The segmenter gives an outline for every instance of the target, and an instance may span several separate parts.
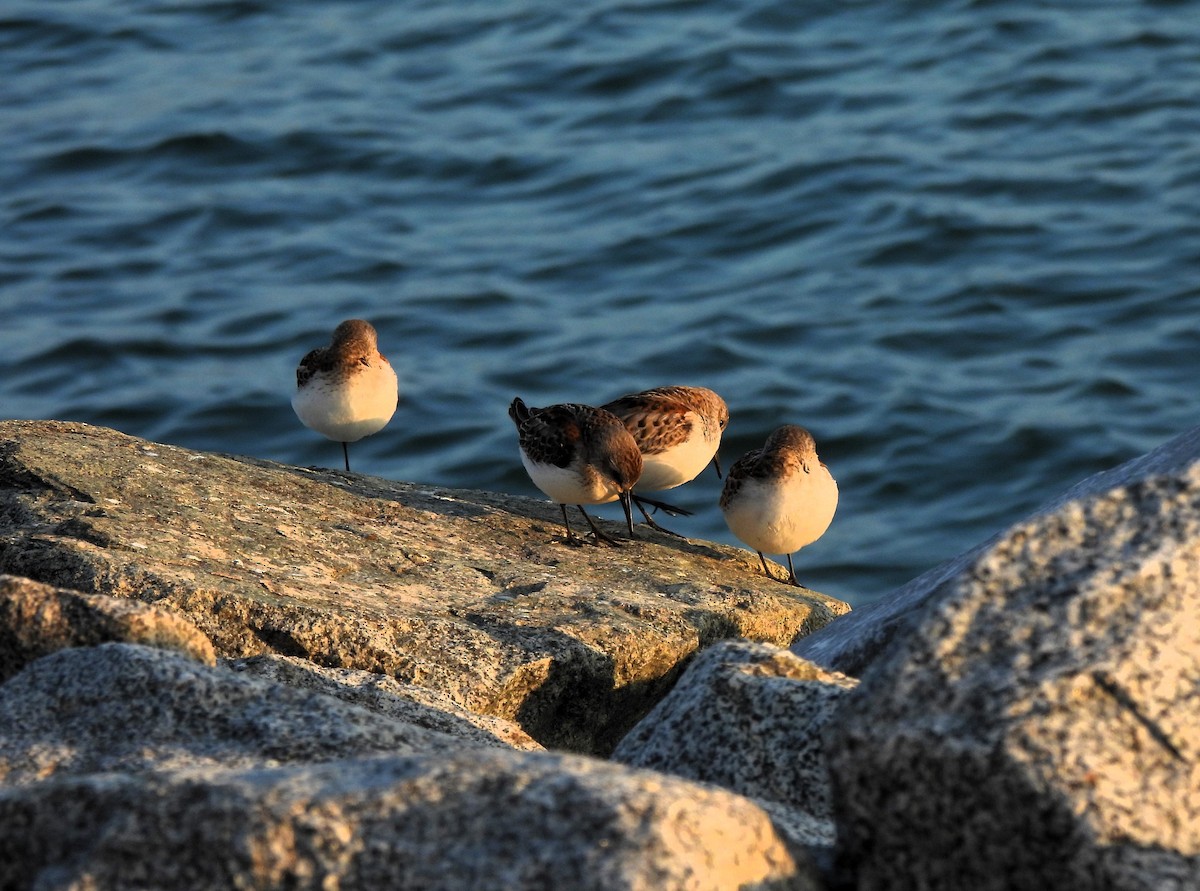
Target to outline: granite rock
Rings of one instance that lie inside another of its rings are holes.
[[[199,769],[158,771],[137,777],[115,774],[67,777],[0,792],[0,887],[100,891],[131,888],[400,889],[620,889],[643,891],[754,889],[773,891],[818,889],[810,868],[794,859],[765,814],[751,802],[730,793],[582,757],[485,749],[467,753],[375,758],[258,770]]]
[[[977,553],[968,566],[942,583],[936,599],[917,618],[913,630],[872,664],[830,728],[828,743],[841,863],[855,872],[858,889],[1179,889],[1200,887],[1200,546],[1200,437],[1193,433],[1146,459],[1082,488],[1083,496],[1017,525]]]
[[[620,742],[612,756],[615,761],[717,785],[753,799],[771,813],[777,824],[796,845],[831,846],[834,840],[828,774],[822,743],[822,730],[857,681],[840,674],[829,673],[783,649],[766,644],[736,641],[718,643],[697,656],[670,694]]]
[[[75,589],[150,602],[189,619],[211,639],[220,657],[237,658],[271,653],[302,658],[322,666],[370,671],[436,690],[470,711],[515,721],[541,744],[603,754],[672,686],[681,663],[696,650],[723,638],[744,637],[787,645],[850,609],[838,600],[764,579],[747,551],[640,531],[641,540],[616,550],[564,545],[557,506],[495,493],[459,491],[199,452],[149,442],[103,428],[55,421],[0,421],[0,570]]]
[[[265,655],[227,661],[226,666],[235,672],[330,696],[405,723],[485,744],[537,751],[544,749],[515,723],[498,718],[469,712],[445,695],[414,684],[405,684],[387,676],[357,670],[323,668],[296,657]]]
[[[222,668],[205,666],[175,653],[133,644],[108,643],[96,647],[61,650],[33,662],[0,687],[0,784],[17,785],[39,782],[53,776],[120,770],[128,774],[180,767],[250,767],[297,761],[319,761],[382,752],[402,754],[477,747],[481,744],[407,724],[325,696],[254,678]]]
[[[1000,544],[1009,532],[1002,530],[989,540],[937,566],[877,601],[862,607],[810,635],[797,639],[790,648],[797,654],[829,669],[861,677],[872,662],[887,650],[893,641],[906,638],[912,633],[924,606],[947,596],[957,587],[959,577],[969,570],[984,553]],[[1114,468],[1088,477],[1049,501],[1028,517],[1028,521],[1049,517],[1070,502],[1154,477],[1179,473],[1200,458],[1200,426],[1174,438],[1156,449]]]
[[[101,643],[124,641],[173,650],[209,665],[216,663],[214,649],[207,637],[188,621],[165,610],[144,603],[99,595],[90,595],[42,584],[26,578],[0,574],[0,683],[18,672],[29,662],[60,649],[91,646]]]

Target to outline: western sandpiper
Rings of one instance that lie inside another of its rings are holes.
[[[619,543],[600,530],[583,508],[583,504],[600,504],[620,500],[626,516],[630,538],[634,538],[630,499],[632,489],[642,471],[642,457],[635,442],[619,419],[607,411],[587,405],[566,403],[539,408],[528,407],[519,397],[510,404],[509,414],[517,427],[522,461],[533,483],[561,507],[568,542],[576,540],[568,523],[566,505],[575,504],[591,528],[597,542]]]
[[[635,488],[634,500],[650,525],[664,532],[670,532],[653,521],[643,506],[643,502],[677,513],[691,513],[644,497],[641,493],[674,488],[693,479],[711,462],[720,478],[721,474],[717,453],[729,418],[728,406],[719,395],[707,388],[684,386],[665,386],[623,396],[602,406],[621,419],[639,447],[643,458],[643,472]]]
[[[388,423],[396,410],[398,399],[397,377],[389,362],[378,350],[376,329],[369,323],[359,319],[349,319],[338,325],[328,346],[316,348],[305,355],[296,370],[297,389],[292,399],[293,410],[305,425],[330,439],[342,443],[346,470],[350,471],[347,445],[379,431]]]
[[[729,469],[720,501],[720,506],[730,530],[742,541],[757,551],[765,573],[773,578],[762,553],[787,553],[790,584],[799,586],[792,562],[792,553],[820,538],[831,523],[838,503],[838,487],[828,469],[818,458],[813,437],[805,428],[786,424],[778,428],[769,436],[763,448],[753,450],[742,457]]]

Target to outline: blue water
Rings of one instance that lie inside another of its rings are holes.
[[[347,316],[372,319],[402,380],[402,406],[386,431],[351,448],[354,469],[379,476],[537,495],[518,461],[508,402],[600,401],[668,382],[708,385],[725,395],[733,414],[723,453],[726,465],[784,420],[808,425],[842,489],[840,511],[827,535],[797,558],[798,575],[811,586],[861,605],[986,537],[1082,477],[1133,456],[1198,423],[1196,380],[1200,354],[1200,4],[1181,2],[1062,4],[980,0],[948,3],[644,2],[156,2],[7,0],[0,24],[0,416],[83,420],[172,444],[338,467],[340,448],[301,427],[289,405],[295,362]],[[672,523],[677,530],[732,543],[715,504],[720,485],[711,472],[671,496],[698,514]]]

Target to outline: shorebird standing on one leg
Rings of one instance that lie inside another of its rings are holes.
[[[643,459],[643,472],[635,488],[633,499],[651,527],[672,535],[678,535],[656,523],[645,509],[643,503],[664,508],[669,513],[691,514],[687,511],[643,497],[642,493],[670,489],[692,480],[711,462],[720,478],[721,472],[717,454],[723,433],[729,421],[729,413],[725,402],[718,394],[707,388],[683,386],[665,386],[623,396],[602,406],[622,420],[640,449]]]
[[[729,470],[720,500],[720,506],[730,530],[742,541],[757,551],[765,573],[773,579],[762,553],[787,553],[790,583],[799,586],[792,562],[792,553],[820,538],[831,523],[838,503],[838,487],[828,469],[818,458],[813,436],[802,427],[786,425],[776,429],[768,438],[763,448],[751,451],[738,460]]]
[[[630,499],[632,489],[642,471],[642,458],[636,444],[620,420],[607,411],[587,405],[568,403],[532,409],[517,397],[510,405],[509,414],[517,427],[522,461],[531,479],[540,490],[560,505],[568,542],[576,540],[568,523],[566,505],[575,504],[591,528],[597,543],[619,544],[616,540],[602,532],[583,508],[583,504],[603,504],[619,499],[625,512],[630,538],[634,538]]]
[[[292,398],[292,405],[299,419],[308,427],[342,444],[346,470],[349,471],[348,444],[379,431],[387,424],[396,410],[398,398],[397,377],[389,362],[378,350],[376,329],[369,323],[359,319],[349,319],[338,325],[328,346],[315,349],[305,355],[296,370],[297,389]]]

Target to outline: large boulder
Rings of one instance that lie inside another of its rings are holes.
[[[798,655],[830,669],[861,677],[872,662],[887,650],[895,640],[904,639],[912,633],[925,605],[947,596],[957,587],[960,576],[971,568],[982,555],[1003,541],[1009,532],[1001,530],[995,536],[964,553],[933,568],[877,601],[869,604],[809,635],[797,638],[790,648]],[[1141,456],[1112,469],[1095,474],[1078,483],[1040,507],[1028,520],[1049,517],[1070,502],[1144,480],[1181,473],[1200,457],[1200,426]]]
[[[227,661],[226,666],[235,672],[330,696],[406,723],[490,745],[501,745],[536,751],[544,748],[513,722],[468,711],[445,695],[418,685],[402,683],[388,676],[358,670],[323,668],[300,658],[272,655],[263,655]]]
[[[436,722],[436,697],[419,704],[388,683],[375,687],[364,674],[310,673],[301,661],[264,656],[211,667],[174,652],[134,644],[108,643],[60,650],[32,662],[0,687],[0,888],[40,889],[211,888],[473,888],[720,889],[816,889],[813,869],[759,806],[731,793],[577,756],[517,752],[453,710]],[[374,707],[368,711],[344,700],[358,698]],[[447,726],[453,735],[429,729],[430,722]]]
[[[263,766],[286,762],[329,760],[359,754],[389,753],[402,754],[482,746],[480,740],[458,738],[376,714],[325,695],[300,690],[199,663],[175,653],[132,644],[109,643],[98,647],[61,650],[34,662],[0,686],[0,784],[17,785],[44,781],[47,777],[113,771],[129,774],[171,768]]]
[[[857,682],[843,675],[827,672],[779,647],[745,641],[721,642],[699,654],[669,695],[621,741],[612,755],[614,761],[714,784],[754,799],[774,816],[777,824],[797,845],[830,846],[834,841],[828,774],[822,743],[822,731]]]
[[[592,889],[596,891],[817,890],[811,871],[793,857],[764,812],[748,800],[726,792],[580,757],[486,749],[467,753],[373,758],[256,770],[164,770],[138,776],[106,774],[58,779],[0,792],[0,887],[51,889],[187,888],[196,890],[236,888],[441,889]]]
[[[152,602],[187,618],[208,635],[222,658],[272,654],[299,657],[323,666],[376,672],[441,692],[468,710],[514,720],[542,744],[605,754],[675,681],[681,663],[697,649],[726,637],[746,637],[785,646],[849,610],[840,600],[765,580],[749,552],[638,530],[643,539],[618,550],[564,545],[557,506],[495,493],[459,491],[190,451],[83,424],[46,421],[0,421],[0,570],[79,590]]]
[[[214,648],[207,637],[188,621],[164,609],[140,602],[56,588],[21,577],[0,574],[0,683],[21,670],[30,662],[62,648],[91,646],[106,642],[131,642],[173,650],[209,665],[215,662]]]
[[[1081,496],[1019,524],[974,554],[962,570],[938,583],[937,597],[912,621],[912,630],[872,663],[832,726],[828,742],[842,863],[855,872],[859,889],[1159,889],[1200,887],[1200,509],[1200,436],[1195,432],[1078,490]]]

